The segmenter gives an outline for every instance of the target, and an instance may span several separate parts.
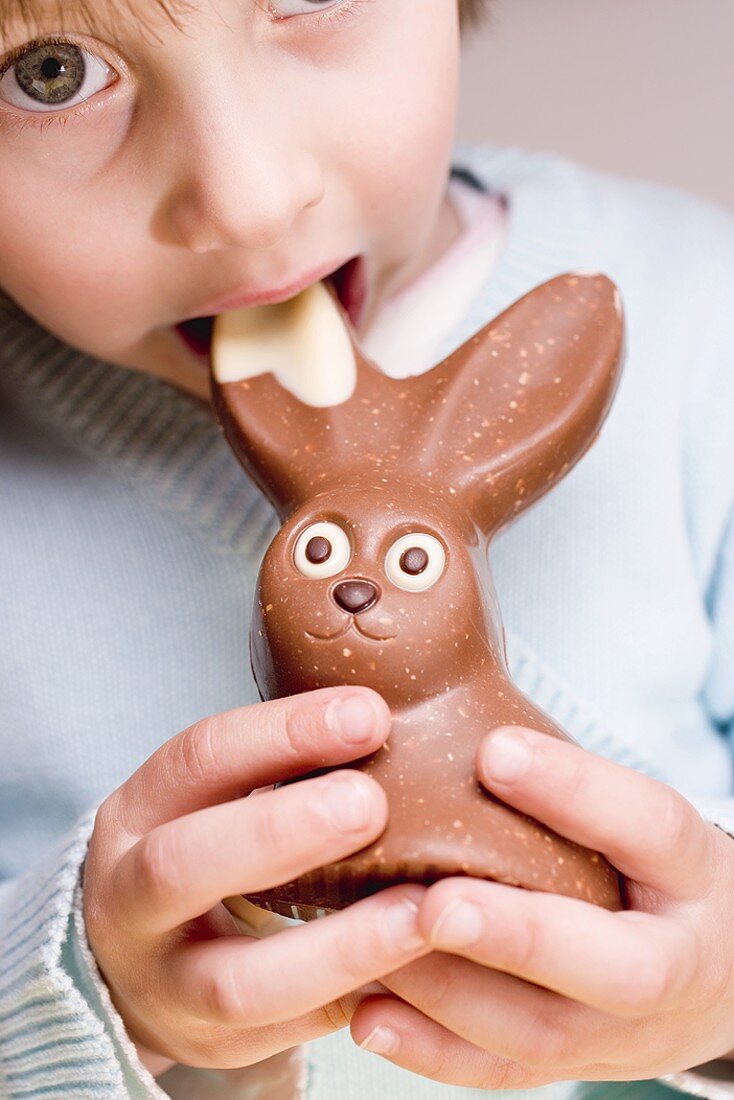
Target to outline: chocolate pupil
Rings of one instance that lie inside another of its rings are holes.
[[[409,547],[402,555],[400,559],[400,567],[406,573],[412,575],[417,575],[423,572],[426,568],[429,561],[429,556],[425,549],[418,547]]]
[[[308,561],[313,564],[319,564],[325,562],[331,556],[332,548],[330,542],[322,536],[314,536],[309,541],[306,548],[306,556]]]

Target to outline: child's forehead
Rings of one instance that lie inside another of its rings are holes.
[[[0,0],[0,34],[4,44],[11,31],[17,35],[16,27],[31,36],[43,34],[87,33],[92,36],[114,38],[119,34],[121,22],[152,29],[163,20],[177,28],[181,27],[182,18],[196,10],[197,4],[191,0]]]

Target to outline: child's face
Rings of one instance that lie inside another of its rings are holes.
[[[156,374],[204,398],[208,392],[206,361],[187,346],[175,328],[178,322],[213,312],[216,301],[283,286],[320,267],[363,255],[369,290],[363,330],[380,299],[414,278],[456,233],[445,192],[453,142],[458,90],[459,32],[457,0],[269,0],[233,0],[196,0],[182,17],[183,32],[169,23],[151,0],[136,0],[151,32],[143,32],[139,18],[112,8],[112,0],[93,0],[94,15],[107,21],[93,36],[65,0],[63,29],[54,2],[33,27],[33,39],[63,36],[64,44],[35,46],[0,79],[0,285],[31,316],[67,342],[102,359]],[[27,44],[31,36],[22,20],[10,21],[0,55]]]

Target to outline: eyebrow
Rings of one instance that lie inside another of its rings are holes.
[[[115,36],[115,27],[121,15],[131,16],[138,24],[150,26],[150,17],[160,13],[177,29],[182,30],[181,16],[194,10],[196,5],[188,0],[130,0],[105,0],[105,17],[99,18],[99,0],[9,0],[0,0],[0,38],[4,43],[9,27],[15,22],[20,22],[28,34],[37,36],[43,27],[45,34],[60,34],[72,31],[85,31],[93,36],[101,34]]]

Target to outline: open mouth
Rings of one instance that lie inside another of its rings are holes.
[[[332,284],[353,326],[357,328],[362,317],[366,299],[366,284],[364,266],[361,256],[356,256],[326,278]],[[190,319],[175,325],[176,330],[186,345],[198,356],[208,361],[211,349],[214,322],[215,318],[211,316]]]

